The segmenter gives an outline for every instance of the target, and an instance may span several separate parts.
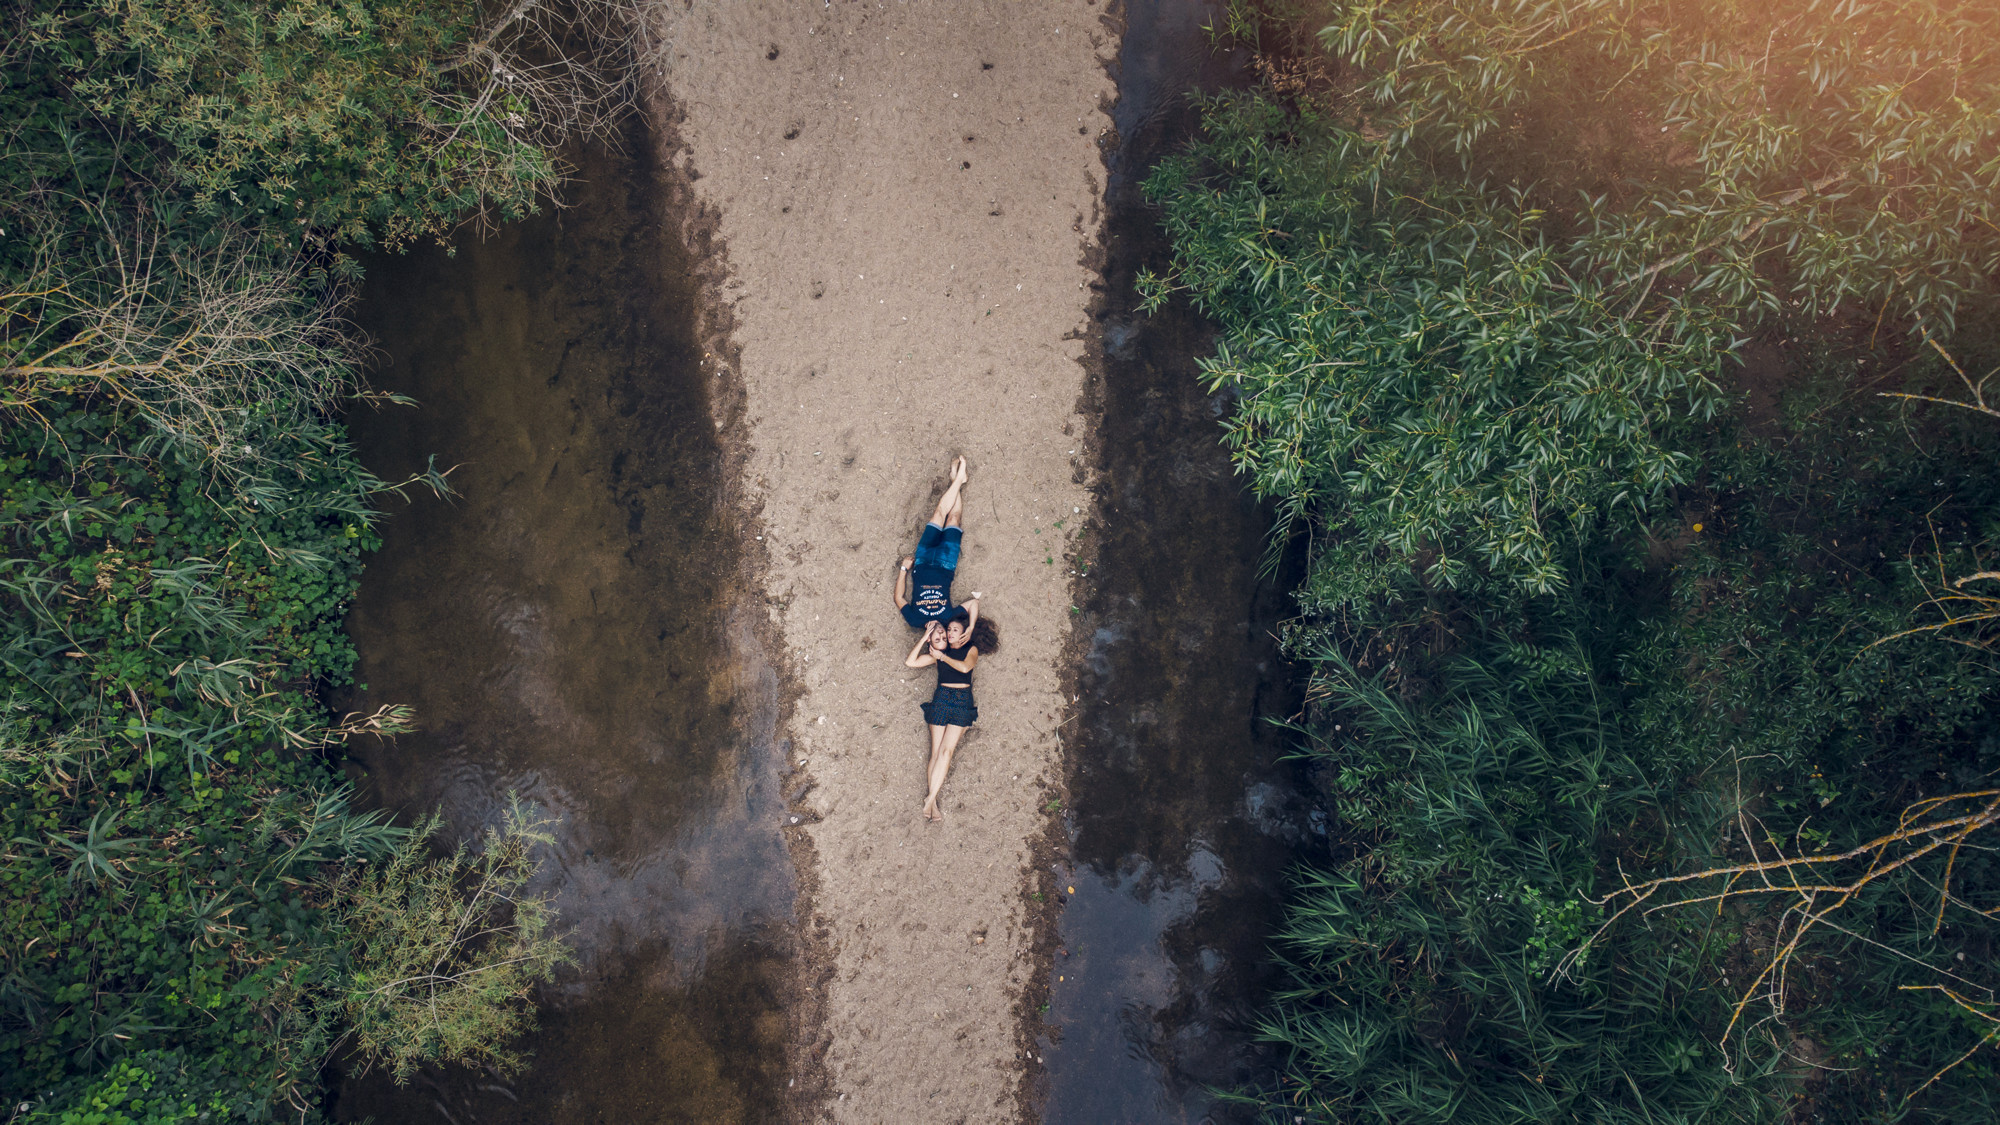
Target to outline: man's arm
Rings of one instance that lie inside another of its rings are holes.
[[[910,569],[913,563],[913,556],[908,556],[901,561],[894,584],[892,600],[896,609],[900,612],[909,602]]]

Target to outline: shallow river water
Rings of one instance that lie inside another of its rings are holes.
[[[430,454],[453,471],[454,497],[390,501],[383,550],[371,560],[350,624],[362,657],[351,707],[412,703],[421,733],[358,749],[351,767],[376,802],[409,815],[440,806],[461,838],[494,822],[512,792],[555,817],[557,838],[537,889],[553,897],[578,961],[547,991],[529,1068],[512,1078],[448,1067],[397,1088],[375,1074],[339,1084],[337,1118],[384,1122],[771,1122],[793,1117],[786,1049],[806,1033],[787,1001],[796,959],[794,877],[781,835],[780,683],[752,622],[764,612],[736,547],[720,477],[732,464],[719,439],[695,328],[700,295],[643,159],[601,156],[588,159],[566,209],[500,231],[370,262],[360,318],[381,349],[374,384],[421,404],[361,411],[349,420],[366,464],[388,480],[419,471]],[[1076,622],[1087,638],[1061,886],[1067,888],[1040,1049],[1047,1065],[1036,1098],[1049,1123],[1230,1121],[1206,1090],[1267,1075],[1247,1022],[1272,979],[1266,947],[1287,869],[1316,833],[1301,776],[1279,760],[1287,740],[1268,720],[1298,708],[1272,634],[1286,611],[1287,574],[1258,581],[1267,518],[1245,495],[1217,439],[1226,402],[1200,393],[1193,360],[1211,349],[1206,326],[1182,308],[1148,318],[1133,311],[1132,275],[1167,254],[1136,181],[1195,124],[1182,91],[1241,83],[1238,60],[1208,50],[1209,5],[1188,0],[1132,0],[1120,60],[1105,275],[1101,533]]]
[[[1260,582],[1269,516],[1251,501],[1219,441],[1227,399],[1202,394],[1195,360],[1213,352],[1211,330],[1182,303],[1150,316],[1137,312],[1133,278],[1142,267],[1164,268],[1169,249],[1137,187],[1154,162],[1189,137],[1198,123],[1185,91],[1242,85],[1241,56],[1212,51],[1203,26],[1217,21],[1213,5],[1192,0],[1131,0],[1119,61],[1118,147],[1108,154],[1106,301],[1101,316],[1104,384],[1102,532],[1076,621],[1088,635],[1077,733],[1068,740],[1075,770],[1067,822],[1072,862],[1058,870],[1065,891],[1047,1015],[1045,1122],[1102,1125],[1236,1120],[1208,1091],[1267,1079],[1271,1062],[1253,1042],[1253,1010],[1275,981],[1268,950],[1288,872],[1320,831],[1300,768],[1281,760],[1289,737],[1271,722],[1297,712],[1300,701],[1273,635],[1288,612],[1294,576],[1286,559]]]
[[[455,256],[431,246],[370,263],[360,318],[382,351],[374,385],[415,398],[420,405],[359,412],[349,420],[365,463],[386,479],[406,477],[434,453],[458,495],[389,503],[384,547],[370,562],[349,624],[361,655],[357,707],[396,701],[414,705],[421,732],[359,753],[366,788],[382,805],[405,812],[441,806],[458,835],[491,824],[514,792],[557,819],[539,890],[553,896],[578,963],[549,991],[530,1069],[513,1081],[452,1068],[396,1089],[377,1077],[345,1082],[337,1105],[341,1120],[493,1122],[768,1122],[782,1116],[794,878],[779,828],[778,678],[758,642],[718,476],[724,466],[694,333],[696,287],[639,159],[597,157],[581,169],[565,210],[505,228],[489,240],[458,237]]]

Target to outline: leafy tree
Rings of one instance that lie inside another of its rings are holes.
[[[1452,153],[1463,167],[1505,172],[1522,146],[1538,153],[1515,168],[1573,187],[1595,186],[1574,251],[1578,264],[1635,294],[1664,285],[1742,310],[1828,312],[1849,300],[1904,314],[1912,326],[1947,334],[1967,302],[1990,303],[2000,257],[2000,11],[1982,0],[1775,0],[1570,0],[1501,4],[1464,0],[1335,0],[1305,8],[1321,43],[1348,71],[1356,96],[1347,103],[1370,136],[1369,156],[1391,178],[1401,161]],[[1634,184],[1601,181],[1615,157]]]
[[[272,239],[397,244],[447,230],[473,210],[508,219],[527,214],[561,179],[551,147],[565,136],[606,127],[628,100],[631,57],[609,5],[529,0],[482,20],[478,5],[441,5],[423,0],[289,1],[277,3],[46,0],[23,5],[20,38],[8,47],[9,100],[19,111],[10,146],[17,186],[74,180],[86,197],[132,173],[207,218],[227,218]],[[556,31],[566,20],[584,31],[564,38]]]
[[[1203,137],[1147,181],[1175,247],[1170,269],[1143,282],[1155,302],[1185,293],[1222,329],[1204,378],[1237,402],[1226,432],[1239,468],[1311,547],[1290,647],[1314,669],[1304,730],[1344,829],[1324,871],[1304,875],[1280,944],[1294,984],[1274,999],[1265,1032],[1289,1052],[1283,1083],[1249,1096],[1277,1121],[1985,1120],[1995,1115],[2000,871],[1991,861],[2000,677],[1990,640],[2000,503],[1983,378],[2000,353],[1984,323],[1996,309],[2000,11],[1987,4],[1602,0],[1279,0],[1232,6],[1224,27],[1258,44],[1265,89],[1208,102]]]
[[[1680,305],[1669,324],[1633,322],[1596,281],[1566,269],[1533,210],[1468,187],[1437,183],[1409,193],[1375,190],[1346,129],[1311,111],[1295,114],[1256,98],[1222,98],[1210,104],[1204,140],[1185,156],[1162,162],[1145,186],[1162,203],[1176,249],[1172,278],[1141,278],[1153,306],[1180,290],[1224,329],[1217,356],[1202,362],[1211,389],[1238,397],[1227,435],[1239,471],[1294,519],[1308,510],[1334,530],[1315,559],[1309,589],[1315,605],[1331,607],[1365,600],[1402,586],[1413,559],[1425,578],[1445,586],[1476,585],[1483,575],[1535,593],[1559,588],[1578,541],[1610,522],[1629,526],[1690,475],[1695,462],[1668,439],[1716,413],[1724,396],[1717,378],[1730,341],[1727,321],[1701,305]]]
[[[544,902],[521,891],[538,866],[530,849],[553,841],[527,809],[513,803],[503,825],[490,828],[476,854],[461,844],[444,859],[431,860],[414,847],[404,848],[385,866],[346,872],[338,889],[343,930],[353,950],[337,1001],[355,1050],[367,1061],[386,1063],[399,1083],[423,1063],[437,1061],[517,1067],[520,1061],[506,1045],[532,1026],[531,989],[569,959],[568,951],[548,933],[553,914]],[[435,816],[413,832],[420,841],[433,837],[442,825]]]

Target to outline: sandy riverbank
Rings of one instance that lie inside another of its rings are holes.
[[[827,1110],[840,1122],[1012,1122],[1026,1069],[1018,1055],[1019,1002],[1029,984],[1030,845],[1047,829],[1046,788],[1060,781],[1060,657],[1069,621],[1069,583],[1060,547],[1086,509],[1082,361],[1103,175],[1098,139],[1108,125],[1105,62],[1116,50],[1097,3],[674,3],[657,9],[679,167],[700,203],[718,216],[733,355],[748,440],[745,536],[763,535],[765,591],[798,691],[789,734],[805,780],[802,854],[821,948]],[[901,666],[912,639],[887,599],[895,567],[934,501],[949,455],[971,458],[959,595],[979,589],[1004,633],[1004,654],[979,667],[981,723],[966,737],[936,826],[920,819],[926,737],[918,709],[932,677]]]

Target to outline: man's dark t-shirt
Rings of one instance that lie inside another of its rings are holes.
[[[919,565],[911,567],[911,600],[901,611],[906,621],[914,628],[921,629],[931,622],[942,620],[951,609],[950,590],[955,572],[939,567]]]

